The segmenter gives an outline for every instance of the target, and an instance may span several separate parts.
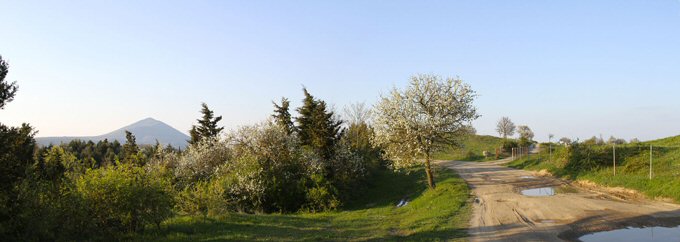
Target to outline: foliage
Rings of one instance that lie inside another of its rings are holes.
[[[344,212],[333,212],[285,214],[228,214],[212,217],[185,216],[173,218],[163,223],[160,229],[153,229],[131,237],[132,241],[182,241],[227,240],[250,241],[259,240],[294,241],[372,241],[376,240],[399,241],[465,241],[467,237],[467,228],[471,213],[469,203],[469,190],[465,182],[451,171],[446,169],[437,170],[440,180],[436,189],[430,190],[423,185],[424,168],[421,167],[408,172],[378,171],[368,186],[368,191],[354,200]],[[409,204],[400,208],[394,207],[402,198],[408,198]]]
[[[10,127],[0,124],[0,236],[9,239],[25,233],[28,225],[20,215],[31,211],[21,204],[23,203],[20,186],[27,178],[27,171],[33,164],[33,152],[35,148],[35,142],[33,138],[35,133],[32,128],[28,124],[24,124],[20,127]]]
[[[222,141],[216,138],[209,138],[205,139],[202,139],[192,145],[176,160],[176,164],[169,165],[173,167],[179,188],[183,188],[199,181],[208,181],[215,175],[220,167],[228,162],[232,156],[232,150],[225,141]]]
[[[559,143],[564,145],[568,145],[572,143],[572,140],[571,139],[566,137],[563,137],[559,139]]]
[[[274,119],[276,124],[284,128],[287,134],[291,134],[295,131],[295,127],[289,109],[290,101],[286,98],[282,98],[280,107],[276,102],[272,102],[275,108],[275,112],[272,116]]]
[[[167,173],[161,168],[149,172],[140,167],[128,164],[117,165],[88,171],[76,181],[75,189],[83,199],[96,227],[110,233],[125,231],[142,231],[147,224],[158,224],[172,215],[173,199],[171,182]]]
[[[499,149],[499,158],[503,157],[507,154],[503,154],[503,143],[511,140],[505,140],[502,138],[486,135],[469,135],[461,141],[461,144],[457,146],[449,146],[437,152],[432,157],[437,160],[447,160],[470,161],[481,161],[497,159],[495,155],[496,150]],[[491,153],[489,158],[485,158],[483,154],[484,151]]]
[[[315,98],[308,92],[306,88],[303,88],[304,95],[303,104],[298,110],[299,116],[296,118],[298,135],[301,145],[309,147],[321,155],[325,159],[330,159],[333,155],[334,147],[342,135],[342,121],[336,119],[334,112],[328,110],[326,102]]]
[[[461,138],[468,134],[467,124],[473,120],[479,117],[473,104],[476,94],[469,86],[458,79],[447,78],[445,81],[441,76],[429,75],[418,75],[412,77],[409,86],[404,90],[393,89],[389,95],[383,96],[376,107],[374,144],[382,148],[386,158],[392,160],[396,168],[409,166],[417,162],[419,158],[424,157],[429,187],[434,188],[434,181],[430,167],[430,160],[432,153],[446,145],[459,143]]]
[[[9,83],[5,81],[6,76],[9,70],[8,64],[0,55],[0,110],[4,109],[5,105],[13,100],[17,90],[16,82]]]
[[[222,120],[222,116],[215,117],[213,111],[209,109],[206,103],[202,103],[202,107],[201,111],[202,115],[202,118],[197,120],[199,125],[193,125],[190,131],[190,135],[191,139],[189,142],[191,145],[197,143],[203,139],[208,138],[217,138],[224,128],[225,127],[218,127],[217,123]]]

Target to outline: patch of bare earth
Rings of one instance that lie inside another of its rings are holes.
[[[546,171],[532,172],[505,167],[503,164],[509,160],[491,162],[439,162],[440,165],[453,169],[467,182],[476,198],[473,207],[473,214],[469,230],[472,241],[552,241],[573,240],[587,233],[615,229],[630,226],[648,225],[655,226],[668,226],[680,224],[680,205],[645,199],[641,194],[626,188],[606,188],[587,181],[572,182],[554,178]],[[524,189],[545,187],[561,188],[553,196],[525,196],[520,193]]]

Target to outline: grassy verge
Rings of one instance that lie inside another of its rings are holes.
[[[449,160],[472,161],[482,161],[495,160],[495,150],[503,145],[503,139],[498,137],[483,135],[472,135],[462,142],[461,147],[450,147],[434,154],[434,159],[441,160]],[[490,153],[492,157],[484,157],[483,152],[486,151]]]
[[[144,233],[130,236],[129,240],[150,241],[177,241],[222,240],[254,241],[265,240],[288,241],[313,240],[333,241],[382,240],[463,240],[468,236],[466,231],[471,212],[469,204],[469,190],[464,181],[448,169],[437,169],[437,188],[433,190],[426,189],[424,169],[413,169],[409,174],[386,172],[378,174],[366,195],[346,205],[343,211],[321,213],[275,214],[229,214],[219,217],[211,217],[207,218],[183,216],[173,218],[163,223],[160,229],[150,228]],[[406,196],[410,201],[408,205],[398,208],[394,205]]]
[[[617,164],[616,175],[614,175],[613,154],[612,146],[607,145],[582,147],[578,148],[554,147],[552,159],[549,159],[548,149],[542,149],[539,155],[534,155],[529,158],[523,158],[509,163],[510,167],[533,170],[546,170],[557,176],[574,180],[587,180],[604,186],[629,188],[639,191],[650,198],[664,197],[672,199],[680,203],[680,148],[664,147],[657,146],[652,150],[653,163],[652,167],[653,179],[649,179],[649,144],[658,145],[653,142],[617,146],[616,156]]]

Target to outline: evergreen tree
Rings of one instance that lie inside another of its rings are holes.
[[[301,143],[314,149],[323,157],[327,159],[331,158],[333,155],[334,146],[340,138],[342,133],[342,122],[335,119],[333,111],[327,111],[327,106],[325,102],[314,98],[306,89],[303,89],[305,97],[302,107],[298,108],[299,116],[296,120],[298,123],[298,130]]]
[[[10,127],[0,124],[0,234],[0,238],[11,241],[18,240],[21,236],[15,237],[22,228],[19,215],[23,213],[22,198],[19,194],[19,186],[26,177],[28,168],[34,164],[34,153],[36,150],[36,143],[34,139],[35,132],[32,127],[25,123],[18,127]],[[8,72],[8,64],[0,57],[0,109],[4,109],[5,105],[13,100],[17,90],[16,83],[8,83],[4,80]]]
[[[139,148],[136,143],[136,137],[130,132],[126,130],[125,132],[126,136],[126,142],[123,146],[123,161],[126,163],[134,163],[139,164],[141,159],[140,160],[138,155],[139,151]]]
[[[8,103],[12,101],[16,93],[17,89],[16,82],[8,83],[4,80],[8,72],[8,63],[2,59],[2,56],[0,56],[0,109],[4,109],[4,106]]]
[[[292,117],[289,111],[289,107],[290,103],[287,98],[283,97],[281,101],[280,107],[276,102],[272,102],[275,108],[275,112],[272,116],[275,120],[276,124],[284,128],[289,135],[293,133],[295,128],[292,119]]]
[[[298,132],[300,141],[302,145],[311,145],[314,130],[314,124],[313,115],[316,109],[317,103],[312,95],[308,92],[306,88],[302,88],[305,96],[303,100],[303,105],[297,109],[299,115],[296,119]]]
[[[208,108],[207,104],[202,103],[202,108],[201,113],[203,114],[202,118],[197,120],[199,125],[193,125],[190,131],[190,135],[191,139],[189,142],[191,144],[195,144],[204,138],[216,138],[225,127],[218,127],[217,123],[222,120],[222,116],[214,117],[214,112]]]

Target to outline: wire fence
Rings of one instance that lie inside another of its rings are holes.
[[[509,150],[510,156],[512,160],[523,159],[533,159],[537,162],[545,161],[552,162],[557,162],[565,168],[569,168],[577,170],[598,169],[603,169],[610,170],[612,176],[623,175],[644,175],[650,180],[659,175],[664,176],[680,176],[680,146],[656,145],[639,143],[637,144],[572,144],[568,145],[554,144],[542,144],[538,147],[517,147]]]

